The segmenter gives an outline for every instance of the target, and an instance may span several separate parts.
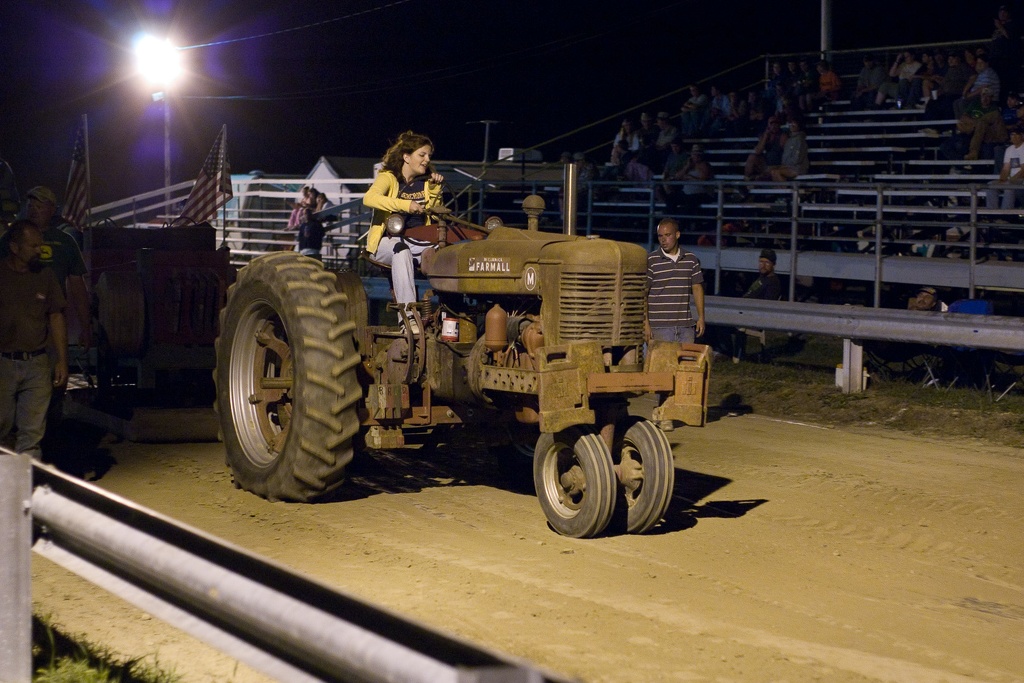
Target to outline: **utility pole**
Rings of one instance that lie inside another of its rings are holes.
[[[483,124],[485,128],[483,155],[483,163],[487,163],[488,159],[489,142],[491,125],[500,123],[500,121],[494,120],[479,120],[477,121],[467,121],[467,125],[476,123]]]

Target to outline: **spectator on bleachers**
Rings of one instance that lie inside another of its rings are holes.
[[[592,186],[592,181],[601,180],[601,172],[596,163],[583,152],[574,152],[569,160],[577,165],[577,194],[578,206],[587,207],[588,194],[593,194],[596,200],[603,198],[604,187]],[[564,210],[564,201],[562,205]]]
[[[303,210],[309,205],[310,199],[310,192],[311,188],[308,186],[302,186],[300,197],[293,204],[293,208],[286,226],[286,230],[297,230],[302,223],[303,215]]]
[[[771,180],[778,182],[792,180],[807,173],[809,166],[808,146],[806,133],[803,128],[802,121],[799,117],[789,119],[789,127],[788,136],[783,149],[781,162],[779,165],[769,166],[767,170]]]
[[[746,120],[743,131],[747,134],[759,135],[765,129],[766,123],[769,116],[764,100],[756,91],[752,90],[747,92],[746,105]]]
[[[727,97],[729,104],[725,134],[729,136],[743,135],[743,127],[746,117],[746,112],[744,108],[745,103],[740,100],[738,94],[734,89],[727,93]]]
[[[1008,138],[1007,130],[1003,121],[1000,108],[995,101],[993,91],[986,88],[981,93],[979,99],[970,101],[964,113],[957,121],[957,132],[969,136],[968,152],[962,157],[966,160],[977,160],[982,150],[982,146],[988,144],[1000,144],[1006,142]]]
[[[876,56],[869,53],[863,57],[863,66],[859,73],[857,83],[852,98],[852,105],[854,110],[863,110],[870,109],[876,98],[878,89],[887,79],[887,74],[884,67],[878,63]]]
[[[896,100],[897,107],[901,108],[904,102],[908,100],[912,83],[912,78],[922,66],[915,51],[908,49],[898,55],[889,71],[889,79],[879,87],[875,100],[875,106],[879,107],[889,98]]]
[[[934,80],[936,74],[935,69],[934,58],[930,53],[923,51],[920,57],[922,66],[911,78],[910,91],[905,105],[909,108],[925,107],[926,103],[926,98],[930,98]]]
[[[954,102],[961,98],[967,83],[974,74],[973,69],[964,62],[962,53],[953,50],[947,57],[945,74],[941,77],[933,76],[933,81],[938,83],[937,93],[926,107],[925,119],[934,120],[957,118],[954,112]]]
[[[716,85],[710,86],[709,109],[706,125],[706,129],[709,135],[716,137],[724,135],[728,125],[729,117],[731,106],[727,95]]]
[[[780,94],[774,115],[787,122],[791,118],[801,118],[801,113],[798,104],[789,93]]]
[[[774,61],[771,63],[769,76],[765,86],[765,92],[764,97],[768,111],[776,111],[778,97],[780,93],[788,93],[791,89],[790,81],[783,67],[781,61]]]
[[[572,156],[572,161],[578,165],[578,179],[580,187],[583,188],[585,184],[593,180],[597,179],[597,168],[594,162],[588,158],[584,152],[575,152]]]
[[[701,184],[701,182],[710,180],[713,176],[713,169],[704,156],[704,148],[698,144],[694,144],[691,148],[688,160],[679,171],[672,176],[671,180],[678,181],[690,181],[670,188],[672,191],[666,198],[667,213],[672,216],[686,216],[681,223],[690,222],[690,229],[697,227],[694,217],[701,213],[700,204],[707,200],[712,190],[711,186]]]
[[[797,59],[789,59],[786,63],[786,79],[789,85],[790,91],[791,93],[795,94],[795,87],[800,75],[798,64],[799,63]]]
[[[653,177],[653,171],[649,164],[650,162],[648,156],[642,152],[632,156],[627,162],[623,170],[623,178],[630,182],[645,182],[650,181]]]
[[[965,86],[962,99],[954,103],[954,114],[958,117],[963,113],[970,102],[978,100],[985,89],[989,90],[996,99],[1001,89],[1001,83],[998,74],[991,66],[988,60],[988,56],[983,50],[979,50],[975,55],[974,73]],[[997,98],[996,102],[1002,101]]]
[[[615,147],[620,142],[625,142],[628,153],[635,154],[640,151],[641,141],[640,133],[634,121],[628,117],[622,120],[620,128],[613,141],[613,156]]]
[[[990,46],[990,57],[991,65],[999,75],[1001,87],[1000,100],[1005,99],[1007,94],[1016,90],[1018,85],[1022,59],[1021,38],[1021,30],[1019,24],[1013,19],[1009,5],[1001,5],[994,20],[994,29]]]
[[[673,141],[679,139],[679,131],[671,122],[668,112],[662,111],[657,113],[656,124],[659,130],[654,146],[657,153],[657,159],[660,165],[664,165],[670,152],[670,146]]]
[[[640,114],[640,127],[638,131],[640,138],[642,148],[645,147],[653,148],[659,135],[659,130],[655,125],[654,119],[647,111]]]
[[[1021,107],[1021,103],[1019,95],[1011,92],[1006,96],[1004,105],[1001,112],[1004,123],[1007,127],[1015,126],[1018,122],[1019,117],[1018,112]]]
[[[788,137],[782,130],[780,119],[774,116],[769,118],[767,127],[759,137],[756,146],[746,160],[744,168],[744,176],[746,180],[752,181],[766,176],[769,167],[781,165],[783,150]]]
[[[971,70],[971,74],[975,73],[976,63],[976,59],[977,49],[968,47],[963,50],[963,61]]]
[[[687,137],[695,137],[702,134],[709,105],[708,96],[702,92],[700,86],[692,83],[689,87],[690,96],[681,108],[681,130],[683,135]]]
[[[1007,209],[1015,209],[1019,199],[1024,193],[1024,128],[1015,126],[1010,129],[1010,145],[1005,149],[999,179],[992,183],[1001,185],[1012,184],[1018,187],[1008,187],[1004,189],[992,188],[986,190],[986,207],[992,209],[998,208]]]
[[[942,49],[937,49],[931,55],[931,67],[929,77],[923,80],[922,84],[923,96],[926,102],[929,102],[938,96],[938,92],[947,74],[949,68],[946,54]]]
[[[662,169],[662,179],[666,181],[674,179],[687,163],[689,158],[688,154],[683,152],[682,141],[678,136],[669,143],[669,151]],[[677,189],[678,189],[666,183],[662,183],[656,190],[656,196],[661,201],[666,202],[669,195]]]
[[[908,304],[908,310],[921,311],[929,311],[944,312],[948,310],[948,305],[940,300],[936,288],[929,286],[922,286],[917,291],[914,296],[909,299]]]
[[[792,92],[802,109],[804,109],[804,102],[817,91],[819,78],[817,74],[810,64],[810,60],[806,57],[800,59],[796,78],[792,87]]]
[[[841,88],[841,81],[829,62],[821,59],[816,66],[818,77],[818,86],[816,92],[808,94],[805,100],[800,108],[805,111],[810,111],[820,103],[833,102],[838,99]]]
[[[613,146],[609,161],[605,166],[601,173],[601,180],[618,180],[623,179],[626,165],[634,155],[629,149],[628,143],[624,140],[618,140]]]

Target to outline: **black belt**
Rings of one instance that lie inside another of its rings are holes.
[[[44,354],[47,352],[44,348],[36,351],[26,352],[19,351],[9,352],[0,352],[0,358],[22,361],[26,361]]]

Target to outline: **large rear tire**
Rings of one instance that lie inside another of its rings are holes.
[[[362,397],[356,369],[360,361],[352,336],[356,327],[347,308],[348,296],[337,291],[335,274],[324,271],[321,262],[290,252],[278,252],[256,258],[239,272],[237,281],[229,290],[217,342],[216,403],[227,460],[238,486],[270,500],[311,501],[334,489],[343,481],[345,466],[351,461],[353,436],[359,431],[357,406]]]
[[[627,532],[632,533],[644,533],[656,525],[666,515],[674,490],[674,479],[675,467],[670,443],[664,433],[648,420],[638,420],[629,427],[624,434],[618,462],[622,496],[627,507]]]
[[[562,535],[578,538],[588,538],[601,533],[610,522],[615,506],[617,484],[609,449],[597,433],[574,426],[557,434],[542,433],[537,442],[534,459],[534,483],[539,502],[551,526]]]

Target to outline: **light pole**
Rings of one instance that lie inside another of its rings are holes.
[[[500,121],[494,120],[480,120],[478,121],[473,121],[465,122],[468,124],[479,123],[484,125],[485,129],[483,156],[483,163],[487,163],[488,159],[489,139],[490,125],[500,123]]]
[[[164,125],[164,168],[165,212],[170,204],[171,169],[170,138],[170,104],[169,91],[173,82],[181,74],[180,51],[167,40],[162,40],[146,34],[136,42],[135,49],[139,71],[151,85],[163,87],[152,95],[154,101],[163,101]]]

